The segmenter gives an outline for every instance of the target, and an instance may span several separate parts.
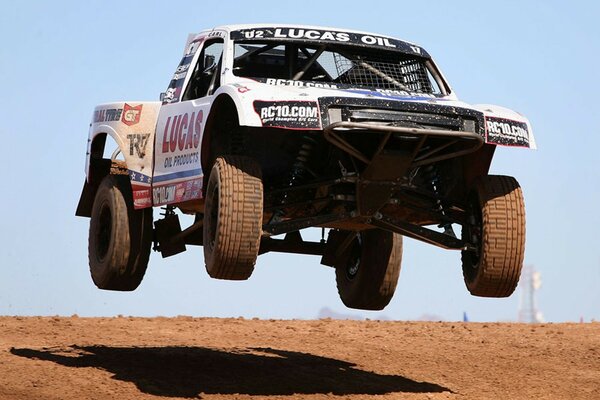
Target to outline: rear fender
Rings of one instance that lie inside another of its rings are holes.
[[[96,190],[101,181],[110,171],[111,160],[103,157],[105,150],[106,139],[109,135],[116,144],[125,161],[132,186],[135,209],[151,207],[151,193],[150,189],[152,174],[155,127],[161,102],[120,102],[99,105],[95,108],[90,125],[85,165],[86,180],[77,210],[76,215],[87,216],[91,215],[91,208]]]

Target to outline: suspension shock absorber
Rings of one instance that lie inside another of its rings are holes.
[[[310,136],[305,134],[302,138],[302,142],[295,159],[294,163],[292,167],[292,171],[289,182],[288,186],[294,186],[298,181],[302,181],[306,176],[308,174],[312,175],[313,177],[316,176],[314,172],[312,172],[308,166],[313,150],[317,143],[316,139]]]
[[[315,177],[316,175],[309,167],[308,165],[311,159],[314,148],[317,143],[316,139],[306,134],[302,138],[299,149],[292,165],[292,169],[287,182],[287,187],[292,187],[302,183],[308,175]],[[282,218],[284,214],[283,209],[279,208],[274,213],[270,222],[276,222]],[[282,206],[292,201],[289,192],[285,192],[282,197],[280,202]]]
[[[436,203],[436,209],[444,218],[447,215],[443,204],[441,200],[440,191],[440,183],[441,179],[438,170],[435,165],[432,164],[427,167],[425,171],[427,172],[430,183],[434,196]],[[456,238],[456,235],[453,230],[451,223],[447,222],[444,222],[438,226],[444,229],[444,234],[446,234]]]

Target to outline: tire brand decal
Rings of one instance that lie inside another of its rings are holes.
[[[96,123],[107,122],[118,121],[121,117],[123,109],[121,108],[116,109],[115,107],[110,109],[99,109],[95,110],[94,115],[93,122]]]
[[[139,123],[142,111],[143,104],[136,106],[131,106],[125,102],[123,110],[121,121],[125,124],[129,126]]]
[[[94,123],[113,122],[120,121],[129,127],[140,122],[143,104],[132,106],[126,103],[125,102],[122,108],[99,108],[94,111],[93,122]]]

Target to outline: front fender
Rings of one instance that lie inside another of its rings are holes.
[[[524,116],[517,112],[504,107],[486,104],[479,104],[472,107],[484,113],[485,123],[485,139],[486,143],[497,145],[513,147],[523,147],[533,149],[537,149],[536,142],[533,133],[532,127],[528,119]]]
[[[262,126],[260,119],[257,114],[253,111],[251,107],[255,93],[248,93],[254,90],[249,87],[251,86],[240,83],[231,84],[225,85],[219,88],[215,94],[217,97],[221,95],[227,95],[233,102],[237,111],[238,122],[240,126],[258,127]]]
[[[237,109],[239,125],[250,127],[266,127],[298,130],[308,130],[321,129],[322,127],[318,103],[318,94],[316,88],[301,88],[270,85],[249,80],[242,80],[223,86],[218,93],[226,93],[233,101]]]

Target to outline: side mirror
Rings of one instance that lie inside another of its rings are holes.
[[[165,92],[161,92],[159,96],[159,101],[162,102],[163,102],[166,95],[166,93]]]

